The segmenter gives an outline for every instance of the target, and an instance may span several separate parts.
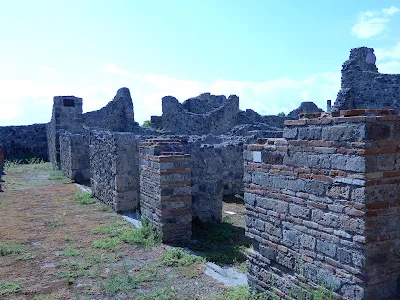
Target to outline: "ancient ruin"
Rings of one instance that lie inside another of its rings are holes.
[[[144,219],[153,224],[162,235],[164,243],[187,246],[192,236],[192,220],[218,224],[222,218],[222,201],[224,196],[244,194],[246,210],[246,235],[252,239],[253,247],[248,256],[249,288],[278,295],[283,299],[297,295],[301,288],[317,289],[319,285],[331,290],[337,299],[397,299],[399,295],[399,214],[400,166],[398,162],[400,139],[399,95],[400,75],[380,74],[376,66],[373,49],[364,47],[351,50],[350,58],[343,64],[341,88],[331,112],[330,99],[326,113],[311,102],[305,102],[286,116],[262,116],[251,109],[239,110],[239,97],[203,94],[180,103],[176,98],[169,96],[162,98],[162,116],[151,116],[151,128],[140,127],[135,121],[133,105],[129,89],[121,88],[110,103],[98,111],[82,113],[82,98],[71,96],[54,96],[52,117],[48,124],[0,127],[0,171],[5,159],[39,157],[52,162],[54,167],[78,183],[90,183],[93,196],[118,212],[139,211]]]

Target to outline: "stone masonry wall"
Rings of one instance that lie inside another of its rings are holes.
[[[34,125],[22,126],[10,126],[0,127],[0,144],[4,146],[5,153],[5,158],[9,160],[29,158],[36,157],[41,158],[46,161],[48,160],[47,138],[46,133],[46,124],[32,124]]]
[[[163,113],[162,118],[162,124],[164,129],[175,134],[195,135],[212,134],[218,135],[227,132],[236,125],[236,120],[239,109],[239,98],[232,94],[222,105],[208,112],[202,113],[194,113],[187,110],[184,105],[180,103],[177,99],[171,96],[164,97],[162,100],[162,109]],[[196,111],[200,111],[200,107],[196,106]]]
[[[354,109],[369,109],[392,108],[400,113],[400,74],[385,74],[379,73],[375,63],[376,59],[373,48],[362,47],[352,49],[348,60],[343,64],[341,88],[339,92],[333,110]]]
[[[99,110],[91,112],[86,113],[83,115],[85,127],[86,126],[93,129],[108,130],[119,132],[133,132],[136,127],[137,129],[138,124],[134,122],[134,112],[132,100],[129,89],[127,88],[120,88],[117,93],[113,100],[104,107]]]
[[[82,133],[83,129],[82,108],[82,99],[72,96],[55,96],[53,100],[53,109],[51,122],[47,124],[47,135],[48,147],[50,162],[52,162],[55,169],[60,169],[61,165],[60,156],[60,134],[62,130],[71,132],[72,133]]]
[[[0,147],[0,180],[1,178],[1,173],[3,172],[5,160],[5,153],[4,148],[1,144]]]
[[[184,153],[184,148],[180,140],[158,139],[151,139],[139,144],[140,162],[140,204],[142,217],[156,226],[156,227],[162,235],[165,243],[180,245],[187,245],[191,239],[192,209],[191,182],[190,156]]]
[[[143,138],[132,133],[118,133],[106,131],[91,131],[89,140],[90,168],[92,192],[94,196],[104,203],[112,207],[116,212],[137,210],[139,207],[139,179],[138,142]]]
[[[298,297],[300,283],[314,290],[318,284],[333,289],[334,296],[343,299],[399,299],[400,199],[400,117],[392,115],[394,111],[373,111],[358,110],[303,115],[300,120],[287,121],[283,139],[259,139],[258,144],[248,145],[244,153],[245,161],[246,234],[253,239],[253,249],[248,255],[249,283],[252,289],[267,290],[282,297],[286,296]]]
[[[60,135],[60,161],[61,169],[65,175],[67,177],[73,180],[78,183],[82,183],[90,181],[90,171],[89,148],[89,136],[84,134],[72,134],[68,132],[62,132]]]

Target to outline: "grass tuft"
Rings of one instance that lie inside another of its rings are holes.
[[[92,248],[102,249],[107,250],[114,250],[118,248],[121,242],[121,241],[119,238],[115,237],[106,237],[106,238],[94,241],[92,244]]]
[[[85,205],[92,204],[96,203],[98,201],[94,198],[93,198],[92,194],[85,192],[78,192],[75,197],[75,200],[77,203]]]
[[[203,258],[190,254],[181,248],[177,248],[170,250],[165,253],[162,258],[162,263],[167,266],[176,267],[190,266],[194,264],[204,263],[205,261]]]
[[[149,248],[161,243],[161,237],[153,225],[143,220],[142,221],[142,228],[138,229],[133,228],[128,222],[122,221],[117,221],[113,223],[109,224],[104,224],[96,227],[92,229],[92,232],[96,234],[103,234],[108,235],[111,237],[118,237],[121,241],[132,244],[141,246],[147,248]]]
[[[21,291],[21,288],[19,284],[14,282],[0,282],[0,296],[18,292]]]

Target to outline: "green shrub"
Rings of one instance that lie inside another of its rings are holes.
[[[142,126],[147,128],[151,128],[151,121],[149,120],[145,120],[147,121],[144,121]]]

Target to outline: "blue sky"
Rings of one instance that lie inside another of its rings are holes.
[[[84,98],[84,111],[99,109],[113,98],[118,88],[125,86],[130,89],[135,109],[135,118],[140,124],[152,115],[161,115],[161,97],[168,95],[175,96],[181,101],[204,92],[239,96],[241,109],[251,108],[262,114],[274,114],[291,111],[303,101],[313,101],[324,109],[327,99],[335,99],[340,86],[340,72],[342,63],[347,59],[351,48],[365,46],[376,48],[378,70],[384,73],[400,73],[400,31],[400,5],[393,1],[350,1],[240,0],[100,1],[46,1],[40,0],[18,1],[0,0],[0,125],[17,125],[47,122],[51,118],[52,98],[57,95],[73,95]]]

